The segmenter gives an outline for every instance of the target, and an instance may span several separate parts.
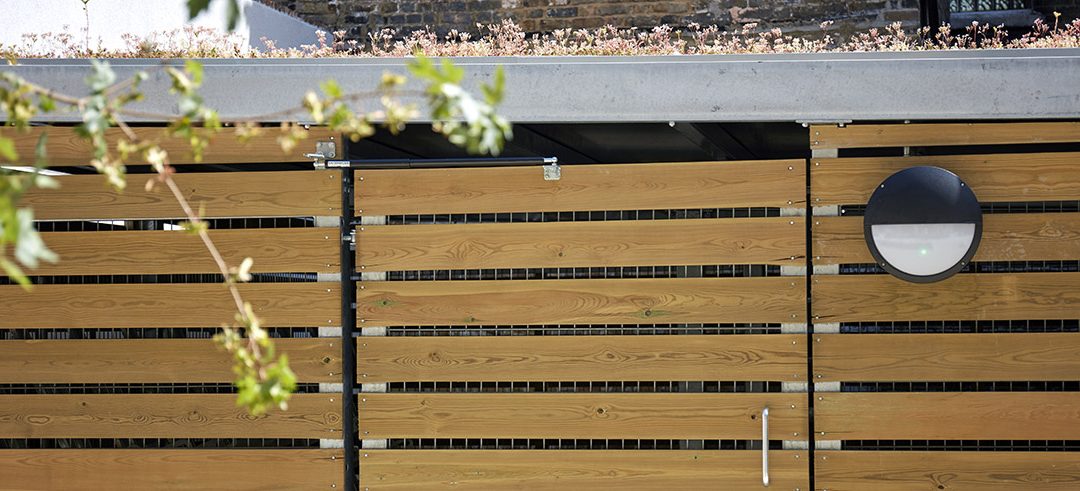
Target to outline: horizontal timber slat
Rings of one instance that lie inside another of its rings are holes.
[[[202,163],[226,164],[296,162],[311,162],[311,158],[303,156],[314,149],[314,141],[331,141],[338,135],[321,126],[307,130],[305,140],[287,152],[283,151],[278,139],[282,132],[276,128],[265,128],[261,134],[249,137],[242,143],[235,137],[235,132],[228,129],[210,137],[210,143],[204,151]],[[24,163],[33,164],[38,138],[43,133],[47,133],[47,162],[49,166],[88,166],[94,154],[91,145],[85,140],[76,135],[73,127],[32,127],[28,133],[15,132],[4,135],[14,140],[16,150]],[[143,141],[159,140],[159,146],[168,152],[170,164],[196,164],[189,142],[182,138],[167,137],[165,127],[133,127],[132,131]],[[119,141],[129,139],[121,128],[108,128],[105,135],[111,149],[115,149]],[[138,153],[128,161],[128,165],[147,164]]]
[[[60,261],[54,264],[45,263],[29,273],[36,275],[107,275],[152,274],[218,273],[219,269],[199,237],[182,231],[108,231],[104,232],[65,232],[43,233],[42,237],[49,248],[59,255]],[[254,260],[251,272],[311,272],[324,273],[339,272],[338,232],[315,228],[278,228],[274,229],[248,229],[210,230],[210,237],[228,265],[239,265],[246,256]]]
[[[1080,333],[1012,333],[1008,334],[823,334],[815,336],[814,369],[818,382],[846,381],[1052,381],[1075,380],[1080,372]]]
[[[263,416],[251,416],[246,407],[236,405],[236,394],[127,394],[13,395],[0,396],[0,438],[228,438],[341,438],[341,401],[334,402],[335,394],[295,394],[290,398],[287,411],[273,409]]]
[[[881,147],[968,145],[1025,144],[1071,142],[1080,142],[1080,122],[1026,122],[1022,123],[963,123],[852,125],[813,125],[810,129],[810,149],[860,148]]]
[[[1080,452],[973,452],[863,451],[851,452],[818,450],[815,468],[816,488],[834,491],[898,491],[946,489],[952,491],[1061,491],[1080,489]]]
[[[366,337],[360,340],[357,359],[358,373],[366,383],[392,382],[497,381],[604,381],[687,380],[805,381],[806,344],[804,334],[794,335],[655,335],[617,336],[378,337]]]
[[[415,325],[580,324],[749,323],[805,322],[804,277],[757,277],[748,278],[596,279],[567,280],[418,281],[361,282],[357,300],[358,316],[366,326]]]
[[[325,450],[291,449],[279,450],[227,449],[19,449],[15,450],[0,450],[0,475],[4,476],[4,486],[9,489],[30,490],[141,490],[186,491],[196,489],[204,491],[251,491],[271,489],[342,489],[342,473],[343,451],[339,449]]]
[[[322,216],[341,215],[340,171],[283,171],[268,172],[179,173],[174,175],[174,179],[195,209],[202,209],[205,218]],[[181,218],[185,216],[172,194],[161,184],[148,193],[143,184],[152,175],[127,175],[129,186],[121,193],[109,187],[104,176],[94,175],[55,176],[61,187],[57,189],[33,189],[24,196],[20,204],[34,208],[36,220],[119,220]]]
[[[768,161],[658,163],[646,164],[569,165],[561,167],[561,179],[548,181],[539,167],[372,170],[357,170],[356,208],[364,215],[394,215],[399,214],[611,210],[803,206],[805,202],[805,160],[773,160]]]
[[[960,274],[939,282],[926,284],[913,284],[884,274],[864,275],[814,275],[812,310],[814,318],[822,322],[900,321],[935,320],[982,320],[1075,319],[1080,316],[1080,273],[1018,273],[1014,274]]]
[[[811,185],[814,206],[856,204],[866,203],[874,189],[888,176],[904,168],[927,165],[945,168],[955,173],[969,185],[981,202],[1051,201],[1080,199],[1080,172],[1076,164],[1080,159],[1080,153],[1038,153],[1034,154],[958,155],[822,159],[812,159]]]
[[[1039,213],[1035,214],[988,214],[983,216],[983,228],[982,237],[974,261],[1077,260],[1080,256],[1080,213]],[[813,232],[814,264],[870,263],[875,262],[868,250],[864,236],[862,217],[815,217]]]
[[[461,487],[473,490],[527,489],[533,491],[616,491],[630,489],[644,491],[667,491],[677,489],[762,490],[761,454],[753,451],[617,450],[533,450],[467,450],[463,451],[365,450],[360,458],[361,488],[372,491],[454,489]],[[807,452],[787,451],[771,451],[769,462],[770,483],[777,489],[808,489]]]
[[[367,226],[357,233],[357,262],[369,271],[549,267],[649,266],[721,264],[801,264],[805,251],[805,231],[803,218],[773,218],[707,219],[647,221],[577,222],[400,226]]]
[[[1062,440],[1080,439],[1080,392],[1010,392],[826,393],[818,392],[815,404],[815,428],[820,439],[843,440]]]
[[[794,393],[537,393],[529,394],[501,393],[478,394],[464,393],[369,393],[362,394],[359,406],[359,428],[363,438],[561,438],[608,439],[761,439],[760,415],[763,408],[770,407],[770,431],[794,440],[806,431],[806,394]]]
[[[0,286],[0,328],[116,328],[215,327],[234,322],[236,307],[231,296],[221,283],[200,284],[111,284],[89,285],[36,285],[31,293],[16,285]],[[335,283],[251,283],[238,285],[244,300],[252,304],[255,314],[262,320],[265,327],[311,327],[340,326],[340,287]]]
[[[232,359],[218,350],[211,339],[120,339],[116,340],[12,340],[0,341],[0,384],[16,383],[20,384],[119,383],[175,383],[232,382],[235,378],[232,368]],[[299,382],[338,383],[340,378],[341,367],[340,349],[333,348],[334,339],[308,338],[274,339],[278,351],[288,355],[290,368],[294,371]]]

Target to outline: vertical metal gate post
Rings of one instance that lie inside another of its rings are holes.
[[[355,390],[357,378],[355,330],[356,318],[356,289],[354,239],[354,171],[351,167],[341,168],[341,205],[342,215],[340,225],[341,304],[342,327],[341,334],[342,366],[342,418],[344,461],[344,487],[346,491],[356,491],[358,487],[358,447],[357,436],[358,426],[357,397]]]

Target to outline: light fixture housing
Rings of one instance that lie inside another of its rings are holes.
[[[864,237],[868,248],[878,265],[894,276],[909,282],[920,283],[936,282],[950,277],[964,268],[976,253],[982,235],[982,211],[974,192],[955,174],[945,169],[931,166],[919,166],[898,171],[887,178],[876,188],[867,204],[864,216]]]

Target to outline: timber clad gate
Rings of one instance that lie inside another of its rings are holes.
[[[31,294],[9,284],[0,286],[0,489],[351,489],[358,474],[360,490],[503,489],[552,490],[762,490],[897,490],[1079,489],[1080,480],[1080,152],[1080,124],[1070,123],[810,126],[810,160],[563,166],[558,180],[538,167],[305,170],[222,172],[186,167],[175,178],[212,221],[212,234],[230,263],[254,256],[256,279],[241,288],[287,353],[301,384],[287,411],[256,418],[235,406],[228,359],[208,340],[233,309],[198,238],[174,231],[180,212],[165,192],[145,193],[138,175],[122,196],[109,191],[100,176],[61,176],[62,189],[28,195],[47,242],[64,260],[33,272],[39,283]],[[981,248],[966,271],[939,283],[911,285],[882,273],[865,248],[860,215],[871,192],[890,173],[916,165],[937,165],[954,171],[972,187],[985,211]],[[270,136],[243,152],[213,146],[206,159],[231,166],[281,160]],[[58,165],[81,165],[88,150],[62,142],[53,154]],[[305,162],[300,149],[284,161]]]
[[[781,489],[809,489],[807,450],[807,436],[806,379],[805,222],[798,212],[805,204],[805,161],[781,161],[565,166],[559,180],[545,180],[542,168],[526,167],[357,171],[356,206],[364,218],[357,234],[357,264],[362,274],[356,309],[363,336],[358,339],[359,415],[361,488],[369,491],[467,486],[473,489],[754,489],[763,486],[763,410],[768,409],[768,478]]]
[[[915,490],[1080,489],[1080,349],[1080,272],[1076,269],[1080,254],[1080,153],[1031,153],[1039,148],[1009,146],[1014,144],[1080,142],[1080,125],[1073,123],[1029,123],[1017,124],[811,126],[811,146],[819,156],[829,149],[880,147],[921,147],[922,156],[811,159],[811,194],[814,207],[812,299],[815,440],[819,449],[814,462],[816,488],[831,490]],[[863,243],[861,211],[874,187],[892,172],[916,165],[934,165],[954,171],[973,189],[984,209],[984,236],[972,263],[961,274],[934,284],[911,284],[880,273]]]
[[[118,195],[97,175],[57,176],[61,189],[35,191],[24,198],[33,208],[46,242],[63,260],[33,271],[38,283],[31,294],[14,285],[0,286],[0,489],[101,490],[128,489],[148,490],[341,489],[343,450],[320,446],[320,442],[341,440],[341,393],[320,393],[320,384],[340,383],[342,368],[339,335],[327,339],[327,326],[341,326],[340,289],[337,283],[316,282],[322,274],[339,272],[338,228],[317,228],[314,216],[341,216],[340,173],[308,171],[262,172],[189,172],[187,165],[174,177],[190,200],[204,205],[212,236],[231,266],[248,256],[255,257],[254,282],[239,287],[289,359],[300,385],[287,410],[255,418],[236,405],[230,357],[216,348],[210,338],[236,311],[199,237],[174,230],[184,214],[166,190],[144,192],[145,175],[130,175],[128,189]],[[208,152],[207,157],[226,164],[254,163],[282,157],[272,134],[254,139],[248,153]],[[62,141],[48,151],[58,165],[73,165],[89,151]],[[179,150],[172,155],[177,164],[190,163]]]

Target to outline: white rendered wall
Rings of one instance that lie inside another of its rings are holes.
[[[108,49],[120,49],[126,46],[120,35],[127,33],[143,36],[153,33],[174,30],[189,25],[215,28],[224,31],[226,24],[226,1],[213,0],[209,10],[189,22],[187,16],[186,0],[89,0],[86,6],[89,14],[89,35],[92,46]],[[23,35],[28,33],[67,32],[77,40],[79,46],[84,45],[84,29],[87,25],[82,0],[0,0],[0,44],[7,46],[18,46],[24,43]],[[262,48],[261,36],[275,41],[278,47],[297,47],[303,44],[316,44],[315,26],[266,6],[254,0],[238,0],[243,14],[234,34],[250,46]]]

